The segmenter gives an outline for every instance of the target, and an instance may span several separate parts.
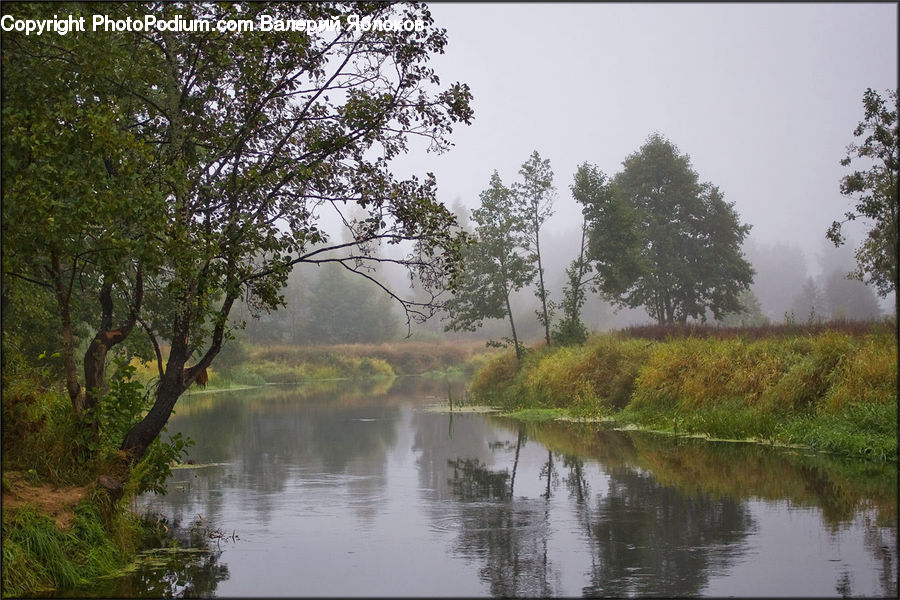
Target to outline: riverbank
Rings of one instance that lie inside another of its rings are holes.
[[[3,376],[2,511],[2,597],[16,597],[49,593],[56,589],[85,585],[97,578],[118,573],[129,565],[150,527],[129,511],[129,500],[147,483],[140,472],[121,492],[122,500],[114,502],[107,490],[97,484],[99,474],[114,472],[114,448],[105,448],[90,459],[84,452],[84,429],[73,417],[69,401],[57,384],[38,371],[7,363]],[[152,464],[148,462],[140,465],[146,471]]]
[[[207,389],[235,389],[275,383],[293,383],[345,379],[389,378],[405,375],[420,375],[434,377],[468,377],[484,365],[497,353],[486,351],[483,342],[463,343],[440,343],[405,341],[393,343],[316,346],[237,344],[220,360],[216,360],[208,373]],[[132,359],[137,379],[146,383],[157,377],[155,365]]]
[[[61,383],[46,372],[19,359],[10,360],[3,373],[2,520],[2,597],[18,597],[76,588],[131,567],[149,538],[157,546],[165,532],[161,523],[144,522],[130,511],[130,500],[142,491],[159,488],[181,456],[186,440],[152,452],[138,468],[115,503],[97,483],[100,474],[109,473],[125,428],[146,406],[144,393],[157,377],[156,365],[131,359],[128,376],[139,385],[117,385],[118,403],[101,412],[100,450],[86,452],[87,444],[99,443],[85,438],[85,430],[76,420]],[[237,345],[237,350],[210,370],[207,388],[191,387],[189,395],[228,389],[233,390],[273,383],[323,382],[352,379],[371,391],[387,385],[398,375],[449,377],[470,375],[492,355],[480,344],[407,343],[316,347]],[[199,400],[182,408],[186,411],[204,404]],[[209,403],[216,404],[215,394],[209,394]]]
[[[800,446],[845,456],[878,461],[897,461],[897,342],[890,326],[874,326],[856,331],[837,331],[824,328],[811,333],[773,330],[766,335],[700,336],[690,332],[679,338],[677,331],[669,337],[616,333],[594,336],[583,346],[540,348],[527,353],[520,366],[512,352],[497,357],[476,373],[468,390],[472,402],[497,406],[508,412],[531,410],[530,419],[541,417],[609,420],[620,426],[722,439]]]

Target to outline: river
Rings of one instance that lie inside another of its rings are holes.
[[[417,377],[390,381],[334,382],[190,395],[182,399],[167,429],[193,438],[190,467],[174,470],[165,496],[145,495],[135,501],[134,510],[155,516],[182,539],[182,548],[203,538],[206,550],[155,552],[138,571],[85,593],[107,596],[524,596],[898,596],[897,468],[748,444],[711,442],[645,433],[599,430],[597,424],[519,422],[489,414],[445,410],[449,384]],[[463,389],[457,384],[448,392],[458,399]]]

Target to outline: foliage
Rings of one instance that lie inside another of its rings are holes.
[[[863,170],[856,170],[841,179],[840,192],[854,201],[853,210],[845,213],[845,222],[864,217],[872,223],[867,236],[856,252],[857,264],[856,277],[874,285],[882,297],[898,289],[898,191],[898,170],[900,166],[900,127],[897,90],[887,90],[885,98],[869,87],[863,95],[864,118],[853,131],[854,138],[862,138],[861,143],[851,143],[847,149],[847,155],[840,163],[846,167],[855,162],[868,166]],[[842,222],[834,221],[827,232],[827,238],[837,246],[845,242],[842,232]]]
[[[132,127],[134,105],[118,91],[146,74],[121,33],[99,36],[67,35],[54,40],[12,32],[4,36],[2,91],[4,149],[2,163],[4,194],[2,226],[4,289],[26,286],[19,294],[34,296],[18,314],[28,316],[30,306],[47,306],[50,298],[59,324],[51,333],[46,326],[37,328],[51,339],[44,344],[59,344],[68,393],[78,413],[86,406],[82,396],[101,386],[88,379],[83,390],[78,381],[74,354],[79,320],[87,321],[93,328],[111,331],[114,308],[140,305],[139,272],[156,268],[159,254],[151,251],[151,233],[163,224],[163,197],[146,164],[151,158],[150,149]],[[19,17],[46,18],[60,10],[59,6],[18,4],[6,7]],[[134,319],[125,321],[117,331],[129,331]],[[73,14],[84,13],[81,6],[69,6]],[[122,340],[110,339],[108,347]],[[117,82],[108,76],[115,70]]]
[[[553,213],[552,205],[555,195],[553,184],[553,173],[548,159],[542,159],[537,151],[533,151],[529,158],[518,171],[523,180],[514,184],[514,212],[518,213],[525,224],[525,248],[530,254],[529,259],[534,263],[538,284],[535,294],[541,303],[541,309],[536,312],[539,322],[544,327],[546,345],[551,345],[550,326],[553,310],[553,304],[549,297],[544,281],[544,272],[540,242],[540,232],[545,222]]]
[[[151,15],[164,22],[177,16],[187,20],[253,19],[262,12],[282,20],[334,20],[343,26],[326,31],[250,31],[237,35],[211,35],[207,32],[111,32],[98,36],[26,36],[23,31],[4,34],[3,57],[4,155],[4,289],[11,280],[35,285],[55,298],[66,383],[75,409],[89,408],[106,386],[105,361],[109,348],[126,341],[138,320],[148,335],[144,348],[158,357],[160,377],[151,408],[121,442],[131,461],[137,462],[164,426],[179,396],[207,369],[231,334],[231,309],[241,296],[253,310],[270,311],[283,304],[280,292],[292,265],[336,263],[379,286],[401,305],[409,322],[425,319],[438,308],[440,291],[455,271],[463,241],[452,214],[437,201],[435,178],[397,180],[391,173],[391,161],[409,149],[410,139],[421,139],[435,152],[448,148],[452,126],[472,120],[469,89],[461,83],[443,87],[428,60],[446,47],[446,32],[436,27],[425,4],[163,4],[104,5],[101,12],[115,19]],[[412,299],[390,289],[370,268],[389,261],[408,269],[418,290]],[[361,30],[346,26],[349,16],[419,20],[424,26],[412,31]],[[75,369],[76,326],[81,314],[96,334],[85,355],[83,388]],[[329,212],[345,229],[344,241],[335,241],[320,225]],[[59,6],[27,5],[19,16],[39,16],[62,10]],[[90,18],[99,5],[69,5],[69,12]],[[394,248],[390,258],[376,256],[373,250],[381,241]],[[166,364],[162,366],[160,344],[169,344]]]
[[[162,495],[167,493],[165,482],[171,474],[171,466],[181,463],[188,454],[188,449],[195,444],[192,439],[186,438],[179,432],[172,435],[165,441],[160,437],[156,438],[150,445],[143,458],[134,467],[129,482],[134,494],[149,492]],[[166,432],[165,427],[162,432]]]
[[[700,182],[686,154],[679,154],[677,147],[658,135],[652,135],[642,147],[623,161],[624,168],[613,180],[614,193],[591,208],[590,215],[590,241],[591,257],[598,271],[600,292],[621,306],[643,307],[660,323],[684,322],[690,317],[704,319],[707,308],[717,318],[726,313],[741,310],[737,295],[752,282],[753,270],[741,254],[740,246],[751,227],[739,223],[733,204],[726,203],[717,186]]]
[[[476,225],[473,244],[466,249],[463,260],[464,269],[453,283],[453,296],[445,305],[451,317],[446,329],[457,331],[474,331],[487,319],[509,318],[516,356],[521,358],[522,353],[510,305],[510,295],[534,280],[535,268],[529,257],[524,255],[521,249],[525,247],[526,225],[521,215],[516,211],[514,195],[502,182],[495,170],[491,177],[489,188],[480,194],[481,205],[472,212],[472,220]]]

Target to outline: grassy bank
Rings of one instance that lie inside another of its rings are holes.
[[[405,341],[393,343],[314,346],[236,344],[221,360],[217,359],[209,371],[208,386],[213,389],[225,389],[274,383],[294,383],[338,379],[389,378],[404,375],[424,375],[434,377],[470,376],[496,353],[485,352],[484,343],[440,343]],[[147,383],[157,376],[156,365],[135,360],[131,362],[137,371],[136,378]]]
[[[112,413],[102,413],[99,440],[92,438],[75,418],[68,398],[61,390],[59,383],[40,370],[10,361],[5,364],[3,373],[2,466],[2,597],[19,597],[87,585],[98,578],[118,573],[132,561],[150,524],[143,524],[129,509],[129,499],[139,492],[155,488],[167,475],[169,454],[157,452],[161,446],[155,445],[125,483],[121,500],[114,502],[106,490],[96,485],[100,474],[120,477],[121,462],[112,439],[120,439],[122,423],[117,422]],[[115,410],[140,409],[129,404],[128,392],[121,392]]]
[[[472,380],[470,398],[511,411],[526,409],[564,409],[569,417],[611,419],[619,423],[659,431],[700,435],[721,439],[749,439],[769,443],[802,446],[843,455],[885,461],[897,461],[897,343],[890,327],[869,327],[849,330],[823,328],[812,332],[774,330],[767,335],[712,333],[701,335],[691,331],[641,337],[639,332],[594,336],[584,346],[537,349],[528,353],[520,366],[512,354],[501,355],[481,369]]]

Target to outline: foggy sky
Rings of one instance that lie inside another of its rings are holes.
[[[475,119],[471,126],[458,125],[451,136],[456,146],[444,155],[427,154],[416,146],[398,165],[397,174],[435,172],[440,199],[449,205],[458,200],[474,209],[495,168],[507,185],[518,179],[518,169],[534,149],[551,161],[558,193],[555,216],[546,225],[557,232],[580,226],[580,217],[568,189],[577,166],[587,160],[611,176],[621,170],[621,162],[657,131],[688,154],[701,179],[719,186],[727,202],[734,202],[742,222],[752,224],[751,239],[767,244],[787,242],[801,248],[815,276],[826,228],[852,206],[839,192],[839,179],[850,170],[839,165],[857,123],[863,118],[862,95],[867,86],[882,91],[897,87],[897,6],[893,4],[557,4],[435,4],[430,5],[436,24],[448,30],[449,43],[445,54],[433,60],[443,86],[459,80],[470,85],[474,98]],[[866,231],[857,225],[847,231],[858,241]],[[573,257],[579,241],[571,236]]]

